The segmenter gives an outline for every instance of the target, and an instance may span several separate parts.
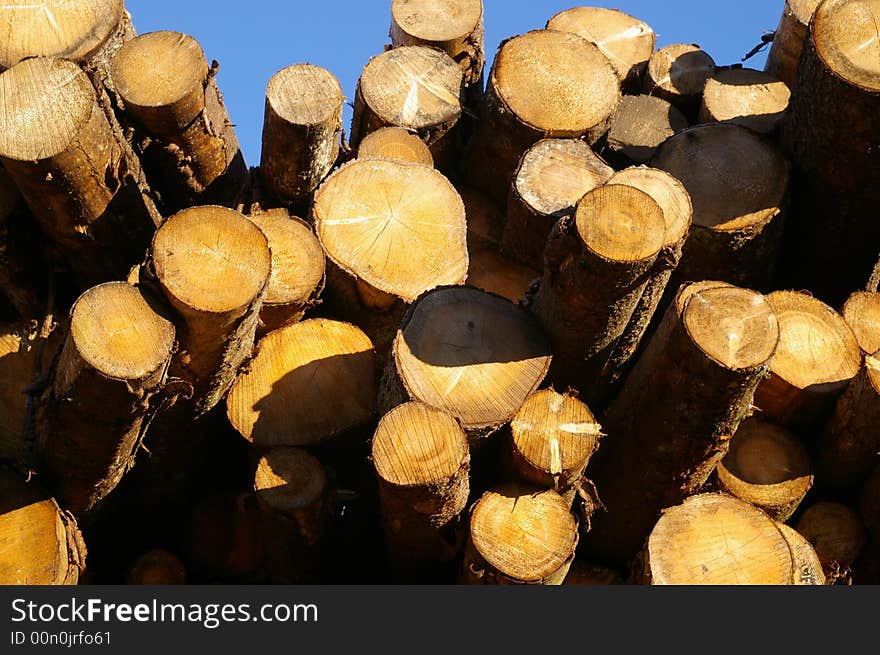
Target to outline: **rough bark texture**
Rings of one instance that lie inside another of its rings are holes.
[[[718,294],[724,289],[696,287],[696,294],[687,299],[688,287],[682,289],[607,413],[603,424],[608,434],[589,471],[608,511],[597,513],[586,545],[588,550],[611,561],[625,562],[638,551],[663,509],[675,505],[701,488],[727,449],[728,441],[750,409],[755,389],[768,370],[770,358],[778,340],[778,329],[774,317],[758,294],[736,289],[737,294],[749,294],[746,302],[756,301],[763,310],[754,324],[744,323],[742,329],[763,330],[750,340],[760,344],[751,354],[757,363],[740,369],[723,365],[690,335],[685,319],[694,303],[710,300],[707,294]]]
[[[796,81],[798,65],[803,51],[805,39],[807,38],[809,19],[821,0],[786,0],[782,15],[774,36],[773,43],[767,57],[764,70],[793,89]]]
[[[877,260],[880,240],[880,222],[876,221],[874,209],[880,204],[880,148],[875,147],[880,140],[880,124],[873,118],[880,113],[880,91],[868,89],[849,82],[827,64],[817,50],[813,29],[805,41],[794,94],[781,133],[781,143],[791,158],[795,174],[795,214],[798,218],[789,227],[787,260],[784,270],[788,277],[784,282],[795,288],[806,288],[836,307],[853,291],[862,287]],[[825,21],[834,21],[833,16],[827,16]]]

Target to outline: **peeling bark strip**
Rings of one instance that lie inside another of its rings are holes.
[[[613,175],[608,183],[631,186],[648,194],[662,209],[665,227],[664,242],[644,289],[623,333],[617,341],[602,371],[609,398],[629,370],[650,324],[658,309],[673,272],[680,262],[683,247],[690,230],[693,211],[690,196],[680,181],[662,170],[641,166],[626,169]]]
[[[617,341],[624,333],[651,277],[659,253],[664,244],[666,228],[663,210],[647,193],[626,185],[606,185],[589,192],[578,204],[574,217],[564,218],[556,226],[550,236],[545,253],[543,279],[530,307],[550,337],[554,347],[554,359],[550,376],[557,388],[575,387],[582,391],[588,403],[602,397],[604,381],[600,376]]]
[[[673,44],[660,49],[650,57],[643,83],[643,92],[666,100],[676,107],[690,120],[695,119],[707,81],[712,77],[716,69],[714,60],[696,44]]]
[[[852,331],[841,316],[829,306],[806,294],[788,291],[777,291],[766,297],[779,321],[780,333],[779,347],[772,360],[769,377],[761,383],[756,394],[755,404],[777,423],[817,431],[825,424],[835,402],[858,373],[862,362],[862,355]]]
[[[569,393],[560,394],[551,389],[546,389],[537,392],[526,401],[511,422],[511,435],[508,445],[513,474],[522,481],[542,487],[556,490],[571,507],[578,491],[584,483],[584,471],[593,455],[599,447],[602,429],[587,406]]]
[[[502,205],[506,200],[516,167],[527,149],[542,138],[583,138],[592,145],[605,133],[612,114],[620,99],[620,84],[610,64],[596,46],[577,35],[553,30],[538,30],[504,41],[496,55],[481,108],[478,125],[466,153],[463,165],[464,179]]]
[[[312,193],[329,173],[338,158],[344,96],[339,82],[328,70],[308,64],[288,66],[277,73],[270,79],[267,87],[263,130],[260,175],[269,190],[284,201],[300,200]]]
[[[470,456],[466,435],[457,421],[447,413],[417,402],[410,402],[396,407],[381,419],[372,440],[372,461],[378,477],[385,538],[389,559],[397,577],[403,580],[435,572],[458,555],[462,541],[456,535],[459,514],[465,510],[469,493]]]
[[[286,210],[280,209],[252,215],[247,217],[260,228],[267,237],[272,259],[271,274],[259,315],[260,323],[257,332],[259,336],[301,320],[306,311],[320,302],[318,298],[323,290],[325,277],[325,255],[320,243],[309,225],[304,221],[288,214]]]
[[[693,206],[693,226],[684,247],[681,263],[672,277],[671,288],[692,280],[722,280],[742,287],[765,290],[772,286],[785,219],[789,181],[789,164],[769,139],[737,125],[712,124],[690,128],[669,139],[651,162],[651,166],[664,170],[680,180],[690,195]]]
[[[656,44],[656,35],[651,27],[638,19],[617,10],[597,7],[578,7],[560,12],[551,18],[546,25],[547,29],[575,33],[595,44],[611,63],[623,87],[631,91],[637,89]]]
[[[35,484],[27,482],[15,472],[5,469],[0,471],[0,531],[3,537],[0,541],[0,585],[76,585],[85,567],[86,548],[74,519],[68,512],[61,510],[55,500],[48,495]]]
[[[481,97],[485,62],[483,12],[483,0],[392,0],[391,12],[392,16],[390,35],[393,47],[418,45],[434,47],[445,52],[458,63],[463,72],[465,105],[476,105]]]
[[[523,155],[512,182],[507,204],[507,213],[501,244],[502,252],[517,261],[540,271],[543,267],[543,256],[548,236],[559,218],[571,214],[580,199],[588,192],[605,183],[614,172],[584,141],[573,139],[546,139],[538,142]]]
[[[807,36],[809,23],[814,12],[822,0],[786,0],[784,9],[769,53],[765,65],[765,72],[784,82],[789,88],[793,89],[797,74],[797,70]]]
[[[372,58],[365,67],[358,83],[351,129],[350,144],[355,149],[366,135],[383,127],[398,126],[415,132],[428,145],[438,169],[449,170],[455,166],[460,148],[460,131],[457,127],[462,114],[463,79],[461,70],[454,60],[442,51],[423,46],[408,46],[393,49]]]
[[[775,520],[783,522],[789,519],[813,484],[810,458],[800,439],[791,432],[757,418],[752,417],[742,423],[731,440],[728,453],[718,465],[717,472],[719,484],[723,490],[761,509]]]
[[[788,268],[793,288],[808,288],[823,300],[837,307],[855,290],[863,287],[877,261],[880,228],[875,209],[880,203],[880,124],[875,118],[880,114],[880,77],[877,73],[877,62],[880,55],[876,27],[880,22],[880,6],[875,2],[828,1],[818,6],[805,44],[795,90],[781,134],[781,143],[791,158],[795,172],[796,206],[798,222],[791,225]]]
[[[667,139],[687,128],[689,124],[688,119],[677,109],[665,100],[653,96],[643,95],[627,96],[623,97],[612,120],[600,154],[617,168],[623,168],[635,164],[644,164],[648,162]]]
[[[732,68],[717,71],[708,81],[704,91],[698,119],[700,123],[722,122],[740,125],[760,133],[773,133],[780,124],[788,107],[791,94],[786,84],[763,72],[745,68]]]
[[[90,289],[79,298],[71,311],[70,327],[50,383],[41,400],[37,415],[37,443],[40,459],[44,462],[49,483],[67,508],[78,516],[91,511],[113,490],[134,462],[136,452],[156,409],[156,395],[161,393],[169,368],[175,336],[174,326],[153,311],[139,290],[123,282],[111,282]]]
[[[187,209],[170,218],[156,233],[152,244],[151,266],[163,294],[175,311],[180,349],[173,359],[172,374],[188,382],[193,386],[192,412],[200,417],[217,404],[233,383],[241,366],[252,354],[258,318],[271,270],[271,257],[267,238],[257,226],[236,211],[218,206],[206,206]]]
[[[505,299],[470,287],[444,287],[426,293],[409,308],[397,333],[379,391],[379,410],[384,414],[394,407],[410,400],[417,400],[447,412],[459,420],[474,445],[513,418],[527,398],[533,394],[545,377],[551,361],[549,345],[539,325],[524,310]]]
[[[204,53],[196,40],[179,32],[161,31],[138,36],[121,47],[111,61],[112,82],[123,102],[125,115],[139,128],[146,139],[141,145],[147,176],[153,188],[160,196],[167,210],[174,211],[195,204],[232,204],[247,181],[247,170],[238,142],[215,80],[217,68],[209,69]]]
[[[443,285],[464,284],[468,266],[465,209],[459,194],[442,174],[424,165],[387,160],[355,160],[335,171],[316,192],[312,212],[316,231],[329,259],[327,293],[328,305],[342,318],[360,326],[374,342],[378,352],[384,353],[390,345],[406,306],[428,290]]]
[[[796,583],[795,559],[787,539],[774,521],[761,511],[736,498],[722,494],[709,493],[693,496],[681,504],[666,510],[651,533],[643,559],[642,581],[653,585],[791,585]]]
[[[518,484],[513,484],[485,493],[472,510],[469,539],[466,547],[460,579],[462,584],[507,584],[562,585],[573,560],[578,541],[578,525],[565,500],[557,492]]]
[[[269,582],[273,584],[303,584],[319,582],[321,571],[320,547],[327,515],[327,477],[320,462],[303,450],[287,447],[270,449],[258,462],[254,483],[255,494],[261,513],[265,563]]]
[[[119,133],[113,130],[100,106],[88,77],[72,62],[60,59],[34,58],[22,62],[0,75],[0,103],[5,109],[0,119],[0,158],[48,238],[54,242],[84,283],[124,277],[134,262],[142,258],[156,224],[161,220],[151,202],[142,194],[140,166]]]
[[[587,550],[612,561],[625,562],[637,552],[664,508],[670,507],[700,489],[727,450],[728,441],[750,409],[756,386],[766,374],[779,340],[779,327],[770,305],[760,293],[703,281],[682,288],[606,415],[603,424],[608,434],[590,469],[607,511],[594,514],[593,528],[587,538]]]

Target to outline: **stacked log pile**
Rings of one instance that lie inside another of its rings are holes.
[[[577,6],[503,42],[490,61],[483,41],[487,17],[481,0],[390,0],[389,45],[366,63],[356,85],[349,141],[342,137],[345,92],[333,72],[295,61],[267,81],[260,165],[248,169],[220,92],[217,69],[193,37],[170,30],[137,35],[121,0],[74,0],[51,10],[12,0],[0,19],[0,451],[0,584],[334,583],[591,584],[854,584],[880,582],[880,229],[874,215],[879,204],[880,3],[861,0],[786,0],[765,71],[725,65],[695,43],[660,44],[647,23],[617,10]]]

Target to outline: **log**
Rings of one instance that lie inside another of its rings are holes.
[[[640,549],[662,510],[699,491],[727,450],[729,439],[749,412],[755,388],[766,374],[779,339],[779,328],[769,302],[758,293],[713,282],[704,282],[683,286],[605,416],[603,424],[608,435],[589,470],[608,512],[596,514],[587,541],[587,551],[613,562],[625,562]]]
[[[620,99],[619,82],[608,60],[595,45],[577,35],[553,30],[538,30],[506,40],[499,48],[490,74],[477,125],[463,161],[463,178],[501,205],[506,201],[517,165],[527,149],[542,138],[584,138],[591,146],[606,132],[612,115]]]
[[[0,585],[76,585],[85,568],[86,548],[73,516],[59,507],[58,503],[35,484],[27,482],[15,472],[5,469],[0,471],[0,537]]]
[[[689,121],[681,112],[664,99],[647,95],[623,96],[611,122],[609,129],[600,152],[605,159],[620,169],[636,164],[644,164],[652,159],[662,144],[669,138],[689,127]]]
[[[707,81],[714,75],[716,68],[714,59],[696,44],[679,43],[662,47],[651,55],[643,80],[643,93],[659,97],[675,105],[690,121],[696,117]]]
[[[0,159],[22,194],[45,234],[63,253],[83,285],[124,277],[131,265],[142,258],[152,233],[161,220],[150,200],[142,194],[140,166],[121,137],[110,126],[88,77],[73,63],[62,59],[32,58],[21,62],[0,75],[0,102],[5,108],[0,125]]]
[[[437,167],[446,171],[453,169],[460,149],[458,124],[462,115],[463,73],[458,64],[443,51],[423,46],[405,46],[392,49],[372,58],[363,70],[356,92],[350,139],[351,148],[357,149],[362,139],[370,133],[383,127],[396,126],[415,132],[429,148]]]
[[[470,521],[470,530],[459,581],[463,584],[507,584],[562,585],[573,560],[578,541],[578,525],[565,500],[553,490],[544,490],[519,484],[510,484],[484,494],[473,509]]]
[[[717,470],[718,482],[722,490],[761,509],[776,521],[783,522],[790,518],[813,485],[810,457],[798,437],[786,430],[757,418],[753,417],[743,422],[731,439],[728,452],[718,464]]]
[[[768,290],[772,286],[787,203],[789,164],[770,141],[743,127],[723,123],[690,128],[668,140],[652,161],[651,166],[667,171],[683,183],[693,202],[693,226],[684,247],[681,263],[672,277],[672,287],[694,280],[722,280],[741,287]]]
[[[687,499],[681,504],[666,510],[651,532],[644,557],[644,582],[655,585],[793,585],[796,579],[795,560],[787,540],[775,522],[764,513],[741,500],[722,494],[709,493],[697,495]]]
[[[434,161],[430,150],[417,135],[401,127],[385,127],[370,133],[363,138],[357,150],[357,159],[389,159],[397,161],[423,164],[433,167]]]
[[[880,230],[873,210],[880,202],[880,150],[873,146],[880,141],[880,124],[872,118],[880,112],[880,80],[876,64],[879,53],[874,26],[880,19],[880,8],[874,2],[826,1],[816,10],[804,48],[795,91],[781,131],[780,141],[791,160],[795,174],[797,222],[791,225],[786,272],[790,274],[789,285],[795,288],[807,288],[833,306],[838,306],[854,291],[863,287],[877,261]]]
[[[170,367],[175,337],[174,325],[155,312],[139,290],[124,282],[111,282],[89,289],[77,300],[71,311],[70,325],[63,348],[37,410],[36,423],[37,448],[48,484],[67,508],[77,516],[91,512],[116,486],[132,466],[144,435],[156,411]]]
[[[810,506],[801,516],[796,525],[796,530],[813,546],[822,566],[828,584],[834,584],[840,580],[845,580],[849,575],[849,569],[862,550],[866,542],[865,529],[857,513],[849,507],[840,503],[823,501]]]
[[[832,487],[847,489],[854,489],[863,482],[880,460],[880,361],[874,356],[867,354],[860,370],[837,401],[832,415],[815,445],[816,476],[819,481]]]
[[[872,354],[880,350],[880,293],[874,292],[854,292],[843,306],[842,313],[844,319],[851,329],[860,347],[865,354]]]
[[[483,0],[392,0],[390,36],[393,47],[412,46],[429,46],[443,51],[458,63],[462,70],[465,89],[464,96],[466,105],[474,106],[482,96],[485,60],[483,13]]]
[[[502,252],[517,261],[540,271],[543,267],[543,256],[548,237],[558,219],[573,213],[576,205],[585,194],[603,184],[612,176],[613,170],[595,154],[587,144],[577,139],[546,139],[536,143],[523,155],[512,182],[507,202],[507,210],[501,243]]]
[[[293,202],[305,199],[313,192],[334,166],[338,156],[344,97],[339,81],[327,69],[307,64],[299,64],[284,68],[271,77],[267,87],[263,129],[260,171],[261,178],[269,190],[285,202]]]
[[[236,379],[227,399],[227,414],[232,425],[246,439],[259,447],[315,445],[366,423],[375,415],[376,382],[373,344],[360,329],[350,324],[324,319],[308,319],[270,333],[260,341],[256,353],[247,370]]]
[[[448,180],[435,170],[423,165],[386,160],[356,160],[345,165],[332,174],[316,193],[312,211],[315,229],[329,260],[326,297],[333,315],[356,324],[364,329],[382,354],[389,347],[406,306],[427,290],[442,285],[465,283],[468,265],[465,212],[461,198]]]
[[[250,220],[260,228],[266,236],[271,253],[271,273],[259,315],[258,336],[301,320],[306,312],[320,302],[318,298],[323,290],[325,275],[325,256],[320,244],[309,225],[301,219],[290,215],[284,209],[250,215]]]
[[[216,82],[217,64],[210,68],[200,45],[193,37],[174,31],[158,31],[136,37],[121,47],[112,58],[110,70],[113,85],[124,106],[125,117],[135,125],[146,143],[142,144],[145,171],[152,188],[161,198],[165,211],[171,213],[196,204],[213,204],[233,206],[248,179],[248,171],[235,132]]]
[[[240,368],[252,352],[259,314],[271,271],[271,257],[267,238],[257,226],[236,211],[218,206],[203,206],[186,209],[169,218],[154,236],[149,264],[164,297],[174,310],[180,348],[173,361],[172,374],[192,384],[193,396],[187,403],[194,417],[202,416],[217,404],[231,386]]]
[[[754,402],[768,417],[780,424],[815,431],[824,424],[832,410],[835,402],[858,373],[862,363],[862,355],[851,329],[837,312],[817,299],[803,293],[788,291],[777,291],[767,297],[779,321],[780,333],[779,347],[773,358],[769,377],[760,384]]]
[[[767,134],[774,133],[781,123],[789,103],[791,92],[785,83],[764,72],[746,68],[718,69],[707,82],[704,91],[698,117],[700,123],[724,122],[743,126],[757,132]]]
[[[126,585],[186,585],[186,570],[184,565],[176,555],[164,549],[153,549],[140,556],[132,565],[126,574]]]
[[[580,390],[589,404],[605,394],[599,377],[617,341],[624,332],[643,293],[665,239],[665,221],[662,209],[647,193],[626,185],[606,185],[590,192],[579,202],[574,216],[559,221],[550,236],[545,253],[543,278],[531,304],[531,310],[551,338],[555,354],[550,376],[557,388],[572,386]]]
[[[577,34],[595,44],[608,59],[624,88],[630,90],[637,89],[656,44],[656,35],[651,27],[642,21],[618,10],[595,7],[577,7],[557,13],[548,22],[545,28]]]
[[[274,584],[300,584],[319,581],[321,561],[319,549],[327,517],[327,478],[321,462],[303,450],[290,447],[280,447],[269,450],[259,461],[255,475],[254,488],[262,519],[262,529],[268,581]]]
[[[594,454],[599,447],[603,434],[601,426],[587,406],[570,393],[560,394],[552,389],[544,389],[536,393],[525,402],[512,421],[507,447],[514,477],[526,483],[556,490],[571,506],[578,492],[585,485],[584,472]]]
[[[519,303],[526,295],[536,280],[540,278],[540,273],[533,268],[517,263],[499,252],[495,248],[472,244],[469,248],[469,267],[467,279],[468,285],[505,298],[515,303]]]
[[[767,57],[764,70],[793,89],[796,81],[797,71],[807,36],[809,23],[814,12],[822,0],[786,0],[782,15],[774,36],[773,43]]]
[[[505,299],[470,287],[444,287],[426,293],[407,311],[395,338],[380,386],[378,402],[382,415],[408,400],[416,400],[445,411],[457,419],[465,430],[473,447],[511,419],[542,382],[549,368],[551,359],[549,344],[539,326],[524,310]]]
[[[811,544],[798,532],[784,523],[777,523],[777,526],[787,541],[793,555],[795,567],[795,577],[794,584],[802,586],[825,585],[826,579],[819,558]]]
[[[469,491],[470,455],[466,435],[454,417],[442,411],[418,402],[408,402],[394,408],[380,420],[372,441],[372,460],[378,480],[386,549],[396,579],[424,581],[438,575],[459,553],[461,546],[459,516],[466,508]]]
[[[680,262],[683,248],[690,230],[693,211],[690,195],[679,180],[664,171],[643,166],[627,168],[613,175],[607,183],[627,185],[647,193],[662,209],[665,226],[664,242],[648,280],[625,329],[615,345],[603,369],[602,375],[607,392],[606,399],[614,393],[630,368],[667,289],[670,278]]]

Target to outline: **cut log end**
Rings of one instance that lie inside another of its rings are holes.
[[[577,524],[564,499],[553,490],[541,491],[519,485],[509,485],[484,495],[473,509],[470,526],[471,543],[481,558],[495,571],[517,582],[536,583],[552,580],[557,584],[561,584],[577,544]]]
[[[385,127],[370,133],[361,142],[358,148],[357,159],[388,159],[397,161],[423,164],[434,167],[433,157],[429,149],[421,139],[416,135],[403,128],[397,127]]]
[[[866,539],[865,529],[857,513],[845,505],[834,502],[819,502],[808,508],[801,516],[796,525],[797,530],[814,548],[822,564],[827,577],[851,565],[864,547]]]
[[[441,44],[463,40],[476,30],[482,21],[483,11],[481,0],[397,0],[393,0],[391,9],[394,26],[414,41]]]
[[[652,28],[644,22],[617,10],[595,7],[579,7],[560,12],[547,22],[547,29],[575,33],[595,44],[609,60],[621,82],[634,81],[640,77],[654,51],[656,36]]]
[[[759,386],[755,402],[765,413],[782,423],[808,423],[829,409],[832,402],[858,373],[861,365],[862,355],[852,331],[840,315],[822,302],[806,294],[788,291],[778,291],[767,296],[780,324],[780,345],[771,362],[771,376]]]
[[[571,482],[581,474],[598,447],[602,432],[601,427],[587,406],[575,397],[568,394],[560,394],[551,389],[538,391],[526,401],[511,423],[512,441],[515,454],[544,481],[558,477],[567,483]]]
[[[469,251],[469,268],[467,280],[468,285],[503,297],[515,303],[519,303],[526,295],[532,285],[540,276],[540,272],[532,267],[520,264],[507,257],[491,247],[485,246],[472,246]]]
[[[678,109],[662,98],[647,95],[623,96],[611,122],[606,139],[608,158],[624,164],[639,164],[648,162],[666,140],[689,126],[688,120]]]
[[[292,125],[303,126],[321,125],[334,117],[340,111],[344,98],[339,81],[329,71],[317,66],[306,64],[288,66],[274,74],[268,83],[266,97],[268,103],[279,118]]]
[[[67,60],[48,58],[32,58],[21,62],[0,75],[0,102],[4,108],[0,141],[0,157],[16,161],[29,162],[47,159],[66,151],[80,135],[94,113],[99,111],[95,90],[86,74],[74,63]]]
[[[701,123],[722,122],[740,125],[760,133],[772,133],[782,120],[788,105],[791,93],[787,85],[766,73],[752,69],[734,69],[717,70],[715,75],[706,82],[699,118]]]
[[[205,107],[204,86],[209,72],[207,60],[199,43],[192,37],[178,32],[158,31],[139,36],[126,43],[114,56],[111,66],[111,74],[114,85],[125,104],[125,110],[145,123],[148,128],[160,134],[185,128]]]
[[[696,44],[673,44],[660,49],[653,54],[649,61],[645,78],[645,93],[665,98],[674,104],[698,98],[703,92],[707,81],[715,72],[715,61]]]
[[[786,521],[809,490],[813,481],[810,459],[800,440],[789,431],[756,418],[751,418],[742,423],[730,443],[728,453],[718,466],[718,477],[722,487],[733,495],[762,509],[777,521]]]
[[[256,225],[234,210],[218,206],[202,206],[185,209],[169,219],[155,234],[152,249],[153,264],[157,276],[163,287],[179,304],[198,312],[221,314],[241,310],[251,305],[262,294],[271,270],[271,256],[266,236]]]
[[[862,350],[868,354],[876,353],[880,348],[880,293],[872,292],[856,292],[848,299],[843,308],[842,312],[844,319],[852,330]]]
[[[186,569],[178,557],[169,551],[162,549],[154,549],[143,554],[129,569],[126,580],[128,585],[186,585]]]
[[[312,506],[321,499],[326,490],[327,478],[322,466],[317,459],[305,451],[294,447],[278,447],[270,450],[259,460],[255,476],[254,488],[258,499],[272,509],[284,513],[292,513]]]
[[[762,367],[775,352],[779,341],[779,326],[771,306],[763,295],[753,291],[732,287],[716,287],[702,290],[688,298],[682,312],[682,320],[691,339],[707,355],[728,369],[738,371]]]
[[[31,57],[58,57],[80,62],[92,55],[113,35],[123,17],[124,0],[82,0],[78,2],[70,2],[66,0],[51,0],[47,2],[35,3],[30,0],[9,0],[5,5],[0,27],[0,32],[6,35],[0,48],[0,68],[9,68],[24,59]]]
[[[384,160],[356,160],[339,169],[318,189],[312,211],[318,236],[331,260],[350,275],[379,291],[412,302],[424,291],[441,285],[464,283],[468,266],[465,211],[462,200],[450,182],[437,171],[423,165]]]
[[[397,487],[422,487],[444,483],[461,471],[469,456],[468,443],[464,432],[458,422],[450,414],[417,402],[409,402],[394,408],[382,418],[373,438],[372,447],[373,462],[379,476],[385,481]]]
[[[271,332],[260,342],[257,353],[247,372],[239,376],[229,394],[227,401],[227,412],[231,423],[245,438],[259,446],[296,446],[316,444],[367,422],[374,415],[376,391],[373,344],[360,329],[350,324],[321,319],[311,319]]]
[[[552,30],[536,30],[511,39],[502,46],[496,58],[491,82],[499,97],[523,123],[551,136],[579,136],[606,122],[620,101],[619,82],[609,61],[594,44],[574,34]]]
[[[790,585],[795,581],[794,560],[788,543],[774,521],[761,511],[738,499],[720,494],[702,494],[687,499],[680,505],[666,510],[648,538],[647,565],[652,585],[691,585],[695,584],[726,585]]]
[[[851,84],[873,92],[880,91],[880,42],[877,38],[877,26],[880,22],[880,0],[868,0],[853,2],[846,0],[829,0],[818,7],[812,22],[812,34],[818,54],[830,69]]]
[[[175,330],[173,324],[155,312],[139,290],[125,282],[111,282],[89,289],[76,301],[71,313],[70,337],[79,355],[92,367],[109,378],[125,380],[140,380],[155,374],[169,361],[175,339]]]
[[[813,546],[798,532],[784,523],[776,523],[791,548],[796,570],[794,584],[803,586],[810,585],[826,585],[826,578],[821,563]]]
[[[649,195],[658,205],[662,211],[665,225],[664,247],[672,247],[682,242],[685,238],[691,225],[693,211],[690,195],[679,180],[665,171],[644,166],[626,168],[616,173],[608,180],[609,184],[619,184],[633,187]]]
[[[665,220],[662,209],[648,194],[633,187],[621,185],[605,185],[585,195],[578,205],[575,215],[577,230],[586,248],[605,260],[626,263],[633,263],[655,258],[665,241]]]
[[[400,379],[411,398],[445,410],[460,420],[465,429],[477,430],[497,427],[510,420],[543,379],[550,365],[550,350],[542,331],[525,311],[505,299],[468,287],[448,287],[427,293],[413,307],[396,336],[392,353]]]

